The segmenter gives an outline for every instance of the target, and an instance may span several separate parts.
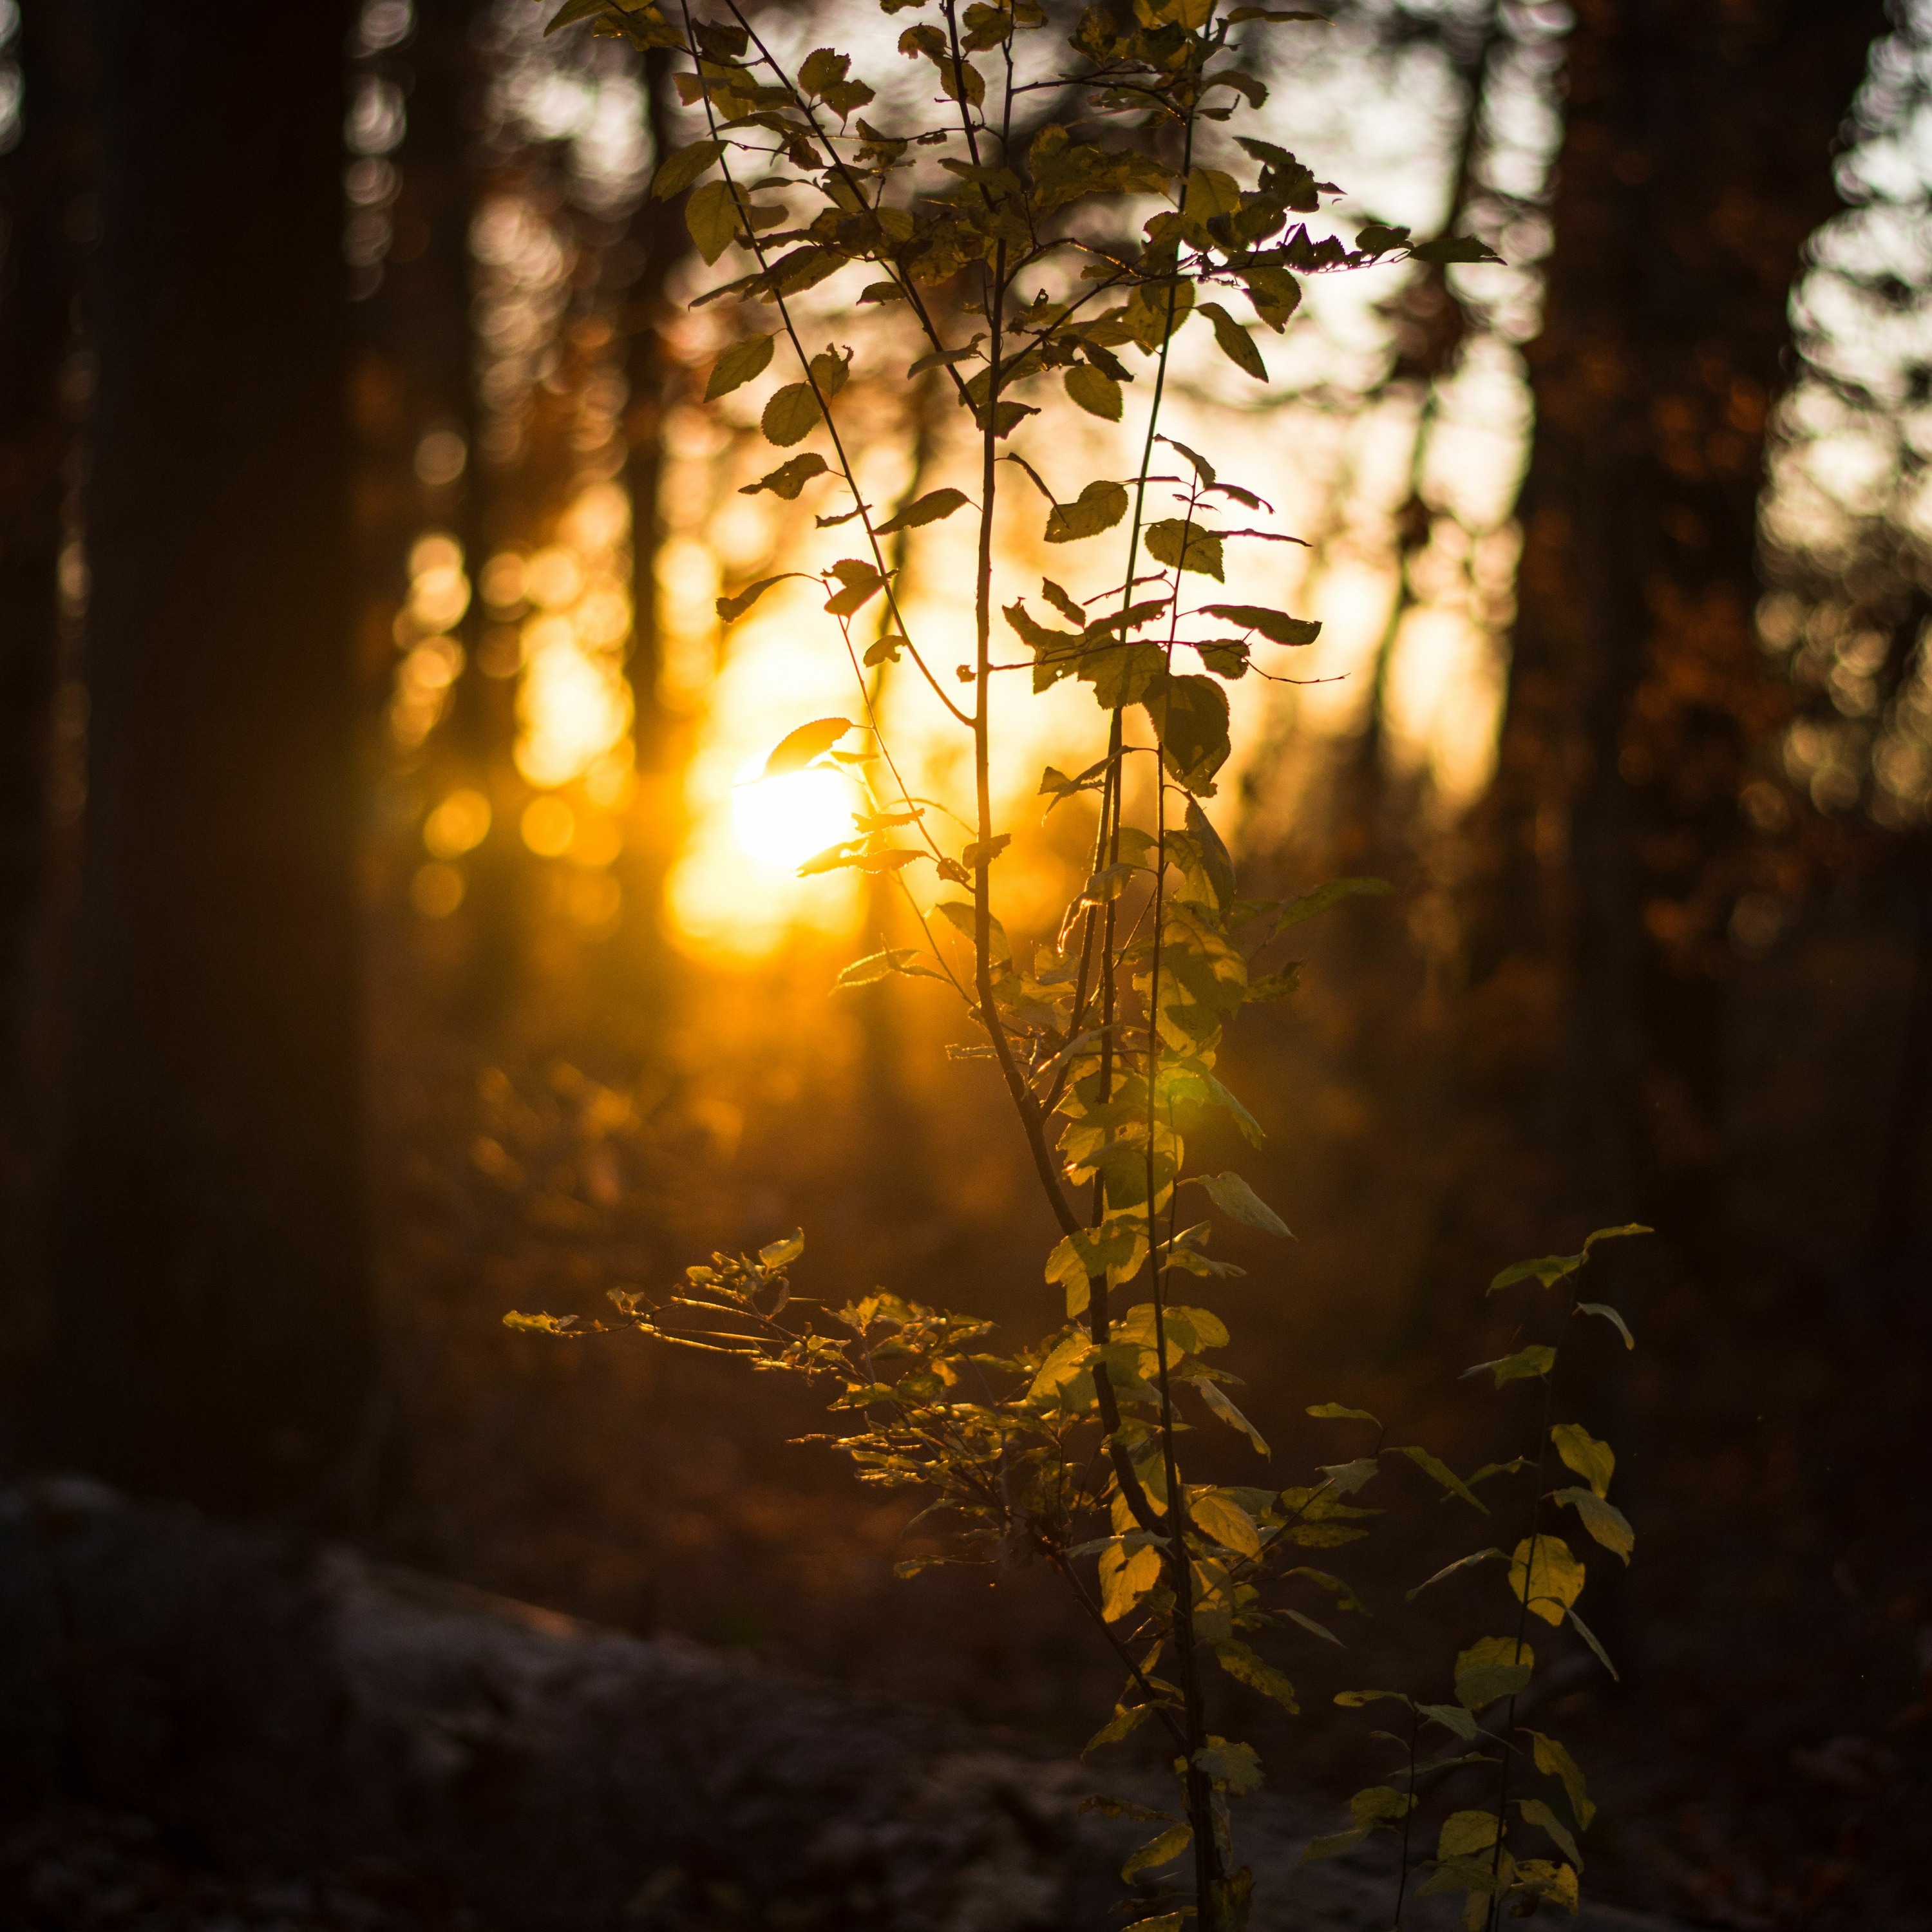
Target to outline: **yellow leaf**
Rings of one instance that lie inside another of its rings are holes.
[[[1519,1599],[1526,1602],[1530,1612],[1554,1626],[1561,1625],[1565,1612],[1580,1596],[1586,1579],[1584,1567],[1562,1538],[1542,1534],[1520,1543],[1510,1560],[1510,1582]]]
[[[1555,1425],[1551,1430],[1552,1440],[1564,1464],[1584,1480],[1598,1497],[1606,1497],[1616,1459],[1610,1445],[1592,1436],[1588,1431],[1574,1423]]]
[[[1218,1543],[1244,1556],[1258,1556],[1263,1545],[1257,1527],[1246,1510],[1223,1492],[1210,1490],[1190,1496],[1189,1508],[1196,1526]]]
[[[819,405],[809,385],[802,382],[784,386],[775,392],[767,403],[762,415],[760,427],[767,440],[782,448],[798,442],[811,432],[820,419]]]
[[[1487,1810],[1465,1810],[1452,1814],[1444,1822],[1438,1840],[1437,1857],[1442,1859],[1467,1856],[1494,1846],[1498,1834],[1496,1814]]]

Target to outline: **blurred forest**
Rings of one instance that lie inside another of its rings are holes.
[[[917,981],[832,990],[842,965],[896,934],[883,886],[794,874],[850,806],[807,772],[778,795],[744,782],[790,725],[848,702],[850,668],[781,598],[723,627],[713,600],[820,544],[805,506],[740,493],[761,460],[752,416],[701,400],[718,332],[680,207],[645,194],[656,154],[693,137],[656,57],[544,28],[531,0],[320,0],[300,6],[0,2],[0,1468],[83,1468],[135,1492],[282,1522],[592,1619],[741,1647],[1064,1744],[1112,1684],[1090,1634],[1028,1572],[891,1576],[913,1504],[856,1489],[793,1393],[626,1338],[564,1348],[505,1332],[507,1309],[594,1312],[606,1292],[805,1227],[807,1292],[869,1288],[1032,1322],[1050,1232],[987,1067],[944,1054],[959,1021]],[[1304,683],[1238,688],[1231,841],[1273,892],[1372,874],[1396,886],[1323,922],[1292,1001],[1253,1012],[1246,1097],[1270,1138],[1246,1166],[1299,1240],[1240,1252],[1248,1407],[1285,1474],[1330,1453],[1304,1408],[1336,1399],[1418,1426],[1461,1465],[1486,1441],[1456,1376],[1489,1350],[1481,1287],[1501,1263],[1631,1219],[1659,1232],[1606,1264],[1641,1346],[1591,1397],[1619,1442],[1640,1558],[1599,1624],[1624,1675],[1576,1676],[1559,1703],[1606,1798],[1591,1876],[1609,1896],[1734,1928],[1931,1925],[1932,1502],[1922,1473],[1932,1290],[1932,7],[1904,0],[1346,0],[1300,67],[1267,76],[1285,138],[1364,216],[1481,236],[1502,264],[1394,266],[1311,286],[1262,388],[1182,358],[1184,419],[1246,443],[1303,549],[1268,560],[1269,590],[1325,623]],[[907,494],[956,424],[938,382],[860,374],[852,386],[888,495]],[[1084,862],[1056,815],[1016,858],[1009,924],[1054,902]],[[839,0],[768,0],[758,16],[788,49],[851,32]],[[1312,1660],[1299,1762],[1324,1764],[1325,1692],[1365,1673]],[[938,539],[901,556],[917,600],[957,603]],[[872,693],[917,733],[917,697],[878,667]],[[1038,759],[1000,779],[1029,827]]]

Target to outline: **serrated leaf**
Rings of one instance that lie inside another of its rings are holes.
[[[758,1252],[759,1263],[769,1272],[777,1272],[798,1258],[805,1251],[806,1239],[802,1229],[788,1237],[762,1246]]]
[[[754,379],[770,364],[775,350],[775,338],[770,335],[753,335],[730,345],[719,356],[712,369],[703,398],[706,403],[714,401]],[[772,487],[769,478],[754,488]],[[824,467],[823,458],[819,458],[818,468]]]
[[[745,614],[770,588],[788,578],[800,577],[802,573],[787,571],[757,581],[737,593],[718,598],[715,604],[717,614],[724,622],[730,623]]]
[[[830,470],[824,457],[814,452],[804,453],[791,458],[751,485],[742,486],[739,494],[754,494],[767,490],[785,500],[796,500],[806,482]]]
[[[1290,1714],[1298,1714],[1299,1707],[1294,1686],[1284,1673],[1267,1663],[1246,1645],[1233,1639],[1216,1643],[1212,1648],[1226,1674],[1280,1703]]]
[[[1314,641],[1322,628],[1320,621],[1298,619],[1285,612],[1268,607],[1219,604],[1204,607],[1204,614],[1247,628],[1258,631],[1272,642],[1286,646],[1303,646]],[[1342,881],[1337,884],[1354,885],[1358,890],[1369,890],[1377,885],[1390,890],[1382,881]]]
[[[1252,1746],[1243,1742],[1211,1737],[1208,1743],[1194,1752],[1191,1760],[1195,1767],[1235,1796],[1246,1796],[1262,1783],[1262,1770],[1258,1754]]]
[[[875,533],[881,536],[895,533],[902,530],[920,527],[949,517],[970,501],[964,493],[956,488],[945,488],[926,494],[898,511],[890,520],[878,526]]]
[[[1563,1538],[1544,1533],[1522,1540],[1511,1556],[1509,1574],[1510,1586],[1532,1614],[1553,1625],[1559,1627],[1568,1608],[1582,1593],[1586,1580],[1586,1569]]]
[[[1142,1872],[1154,1870],[1173,1862],[1192,1843],[1192,1827],[1184,1821],[1172,1826],[1131,1854],[1120,1868],[1122,1880],[1130,1881]]]
[[[1606,1497],[1616,1463],[1614,1452],[1608,1444],[1592,1436],[1588,1430],[1574,1423],[1554,1425],[1550,1432],[1552,1441],[1564,1465],[1583,1479],[1598,1497]]]
[[[1044,537],[1049,544],[1082,540],[1101,533],[1120,522],[1126,513],[1130,498],[1124,484],[1097,479],[1085,486],[1073,502],[1055,504],[1049,514]]]
[[[669,200],[694,183],[724,152],[724,142],[716,139],[704,139],[671,154],[660,164],[653,177],[650,193],[655,200]]]
[[[1223,572],[1222,539],[1220,532],[1203,530],[1188,518],[1167,518],[1148,524],[1144,532],[1145,548],[1156,561],[1182,571],[1206,574],[1221,581]]]
[[[1279,1215],[1256,1195],[1249,1184],[1240,1174],[1230,1172],[1214,1175],[1189,1177],[1204,1189],[1216,1206],[1232,1219],[1281,1238],[1292,1238],[1292,1232]]]
[[[1120,383],[1099,368],[1084,362],[1073,365],[1066,372],[1065,386],[1069,398],[1084,412],[1108,422],[1119,422],[1123,418],[1123,397]]]
[[[1634,1551],[1634,1530],[1621,1510],[1591,1490],[1571,1486],[1553,1492],[1552,1501],[1576,1508],[1586,1530],[1600,1545],[1610,1550],[1628,1564]]]
[[[1496,262],[1502,259],[1486,244],[1472,236],[1444,236],[1414,245],[1411,252],[1417,260],[1437,265]]]
[[[1212,1490],[1188,1498],[1188,1511],[1196,1528],[1216,1542],[1246,1556],[1259,1556],[1264,1545],[1253,1520],[1240,1506],[1224,1494]]]
[[[1198,310],[1210,320],[1217,346],[1224,355],[1252,378],[1264,382],[1269,380],[1265,363],[1255,342],[1238,322],[1218,302],[1199,303]]]
[[[1213,794],[1215,776],[1231,753],[1229,701],[1225,688],[1211,676],[1190,674],[1157,681],[1142,700],[1157,730],[1163,764],[1183,789],[1198,796]]]
[[[707,265],[716,263],[736,237],[742,220],[736,190],[728,182],[705,182],[693,190],[686,202],[685,220],[688,232]]]
[[[762,780],[804,770],[854,728],[850,722],[840,716],[818,719],[796,728],[782,739],[770,754],[760,775]]]
[[[1558,1777],[1562,1783],[1579,1827],[1587,1830],[1596,1814],[1597,1808],[1588,1797],[1584,1776],[1570,1752],[1559,1742],[1532,1730],[1527,1734],[1532,1738],[1535,1766],[1544,1774]]]
[[[801,440],[815,428],[821,418],[818,401],[810,384],[801,382],[783,386],[767,401],[760,419],[760,429],[767,440],[781,448]]]

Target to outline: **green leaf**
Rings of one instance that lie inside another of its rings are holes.
[[[1530,1682],[1534,1661],[1532,1648],[1512,1638],[1492,1637],[1479,1640],[1457,1656],[1454,1677],[1457,1700],[1472,1712],[1478,1712],[1497,1700],[1518,1694]]]
[[[1555,1362],[1557,1353],[1554,1347],[1534,1344],[1503,1358],[1474,1365],[1462,1372],[1462,1378],[1468,1378],[1486,1370],[1493,1372],[1496,1387],[1498,1389],[1508,1382],[1547,1375]]]
[[[1598,1497],[1606,1497],[1616,1465],[1615,1454],[1608,1444],[1594,1438],[1587,1430],[1575,1423],[1554,1425],[1550,1432],[1552,1441],[1564,1465],[1582,1478]]]
[[[1584,1775],[1570,1753],[1560,1742],[1533,1730],[1528,1733],[1532,1742],[1534,1761],[1540,1772],[1561,1778],[1579,1827],[1587,1830],[1596,1814],[1597,1807],[1588,1798]]]
[[[753,335],[733,344],[721,354],[713,368],[704,395],[704,402],[714,401],[757,377],[771,363],[775,348],[775,338],[770,335]],[[753,489],[772,487],[769,478]],[[818,458],[818,468],[824,468],[824,458]]]
[[[790,1236],[760,1247],[758,1255],[761,1266],[769,1272],[778,1272],[799,1258],[805,1250],[806,1240],[802,1228]]]
[[[1071,503],[1055,504],[1050,512],[1046,532],[1046,542],[1060,544],[1097,536],[1120,522],[1126,513],[1130,498],[1124,484],[1104,480],[1096,480],[1084,487],[1078,498]]]
[[[1510,1558],[1509,1580],[1512,1589],[1532,1614],[1555,1626],[1560,1626],[1566,1612],[1582,1592],[1587,1577],[1585,1568],[1563,1538],[1544,1533],[1522,1540]]]
[[[815,720],[796,728],[782,740],[769,756],[760,775],[762,780],[804,770],[854,728],[850,722],[838,716]]]
[[[1321,1473],[1327,1476],[1338,1493],[1352,1494],[1365,1486],[1379,1472],[1378,1458],[1366,1456],[1334,1466],[1320,1466]]]
[[[1568,1621],[1613,1678],[1620,1681],[1620,1676],[1598,1639],[1571,1607],[1567,1612]]]
[[[1191,1761],[1196,1768],[1207,1774],[1215,1784],[1237,1796],[1246,1796],[1258,1787],[1263,1780],[1260,1760],[1252,1747],[1246,1743],[1211,1736],[1208,1744],[1193,1753]]]
[[[1499,1548],[1490,1547],[1466,1556],[1451,1562],[1406,1593],[1406,1600],[1412,1601],[1422,1592],[1456,1573],[1491,1559],[1502,1560],[1504,1554]]]
[[[1644,1224],[1629,1223],[1598,1229],[1587,1237],[1583,1246],[1583,1252],[1587,1256],[1598,1242],[1608,1240],[1648,1235],[1655,1231]]]
[[[1268,1444],[1248,1419],[1216,1382],[1204,1376],[1183,1378],[1197,1390],[1210,1409],[1224,1421],[1244,1434],[1258,1454],[1266,1458],[1272,1454]]]
[[[828,472],[829,466],[823,456],[816,452],[806,452],[791,458],[754,483],[742,487],[739,494],[753,494],[767,490],[785,500],[796,500],[806,482],[819,475]]]
[[[1496,1815],[1488,1810],[1466,1810],[1455,1812],[1444,1821],[1438,1838],[1436,1856],[1440,1859],[1466,1857],[1494,1846],[1498,1836]]]
[[[1595,1302],[1578,1302],[1575,1311],[1601,1318],[1610,1322],[1622,1336],[1627,1349],[1634,1349],[1634,1337],[1624,1318],[1617,1310],[1608,1304]]]
[[[1634,1550],[1634,1530],[1621,1510],[1590,1489],[1570,1487],[1556,1491],[1552,1498],[1559,1504],[1569,1504],[1576,1509],[1587,1532],[1600,1545],[1614,1552],[1628,1564]]]
[[[1274,933],[1275,936],[1327,911],[1336,904],[1356,896],[1390,895],[1394,889],[1387,881],[1372,878],[1352,878],[1332,881],[1298,897],[1284,908],[1274,924]]]
[[[742,219],[736,190],[727,182],[706,182],[694,189],[687,200],[685,210],[686,226],[706,265],[715,264],[735,238]]]
[[[1471,1714],[1460,1705],[1418,1703],[1414,1707],[1420,1716],[1448,1730],[1463,1742],[1478,1744],[1485,1735]]]
[[[666,200],[674,196],[694,182],[725,152],[724,142],[706,138],[670,154],[658,167],[652,179],[650,192],[653,199]]]
[[[956,488],[945,488],[926,494],[899,510],[891,519],[878,526],[875,535],[890,535],[902,530],[918,527],[946,518],[970,500],[964,493]]]
[[[944,978],[943,975],[919,962],[919,955],[915,949],[886,949],[851,963],[841,971],[835,984],[837,990],[849,990],[872,985],[891,976]]]
[[[781,448],[801,440],[816,427],[821,416],[818,401],[810,384],[801,382],[783,386],[767,401],[761,417],[760,428],[767,440]]]
[[[734,595],[718,598],[715,606],[718,616],[728,624],[744,615],[770,588],[788,578],[799,577],[804,574],[795,572],[785,572],[757,581]]]
[[[1278,1702],[1291,1714],[1298,1714],[1299,1707],[1294,1686],[1284,1673],[1267,1663],[1246,1644],[1231,1638],[1214,1644],[1212,1649],[1226,1674]]]
[[[1469,1486],[1444,1463],[1426,1449],[1416,1445],[1399,1445],[1384,1453],[1393,1453],[1408,1457],[1418,1467],[1447,1490],[1486,1515],[1489,1511]]]
[[[1382,1425],[1376,1417],[1366,1411],[1348,1407],[1332,1402],[1307,1407],[1305,1412],[1312,1418],[1318,1419],[1344,1419],[1364,1421],[1379,1428]]]
[[[1279,334],[1300,305],[1302,292],[1298,281],[1284,266],[1263,263],[1240,271],[1250,299],[1261,320]]]
[[[1204,613],[1249,629],[1258,630],[1273,643],[1291,647],[1312,643],[1322,629],[1320,621],[1298,619],[1274,608],[1238,604],[1214,604],[1204,607]],[[1357,890],[1392,890],[1380,880],[1337,881],[1337,884],[1352,886]]]
[[[1232,1219],[1281,1238],[1293,1238],[1291,1230],[1278,1214],[1256,1194],[1250,1185],[1240,1174],[1230,1172],[1214,1175],[1189,1177],[1191,1180],[1203,1187],[1215,1205]]]
[[[1230,754],[1229,703],[1225,688],[1211,676],[1192,674],[1168,678],[1142,700],[1159,736],[1163,763],[1182,788],[1196,796],[1213,795],[1214,776]]]
[[[1155,1869],[1173,1862],[1192,1843],[1192,1827],[1184,1822],[1172,1825],[1130,1855],[1120,1869],[1122,1880],[1131,1881],[1141,1872]]]
[[[1155,1707],[1150,1703],[1116,1710],[1114,1716],[1088,1740],[1080,1754],[1084,1757],[1102,1746],[1122,1741],[1154,1713]]]
[[[1269,380],[1267,368],[1257,346],[1244,328],[1219,303],[1206,302],[1198,304],[1199,311],[1210,320],[1217,345],[1227,358],[1253,379],[1264,382]]]
[[[1084,411],[1112,423],[1122,420],[1123,398],[1120,383],[1091,364],[1079,363],[1068,369],[1064,382],[1068,397]]]
[[[1533,1280],[1546,1288],[1571,1275],[1582,1265],[1586,1256],[1580,1252],[1570,1256],[1549,1256],[1520,1262],[1502,1270],[1492,1280],[1487,1292],[1490,1294],[1525,1280]]]
[[[1463,236],[1440,238],[1414,245],[1410,251],[1417,260],[1438,265],[1500,261],[1500,258],[1487,245],[1472,236]]]
[[[1522,1798],[1516,1801],[1523,1821],[1546,1832],[1580,1872],[1585,1864],[1572,1834],[1546,1803],[1538,1798]]]
[[[1144,531],[1145,548],[1155,560],[1183,571],[1207,574],[1220,581],[1222,576],[1222,540],[1220,533],[1202,529],[1190,518],[1167,518],[1150,524]]]

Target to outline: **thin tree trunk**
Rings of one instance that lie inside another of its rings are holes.
[[[63,397],[63,371],[74,370],[86,192],[92,182],[88,40],[81,19],[44,4],[22,14],[19,56],[25,91],[21,141],[0,166],[0,1387],[16,1396],[41,1339],[52,1084],[50,1002],[54,922],[50,896],[53,828],[50,815],[55,701],[62,668],[63,620],[58,578],[68,500],[78,484],[75,399]],[[0,1462],[11,1462],[23,1448],[16,1433],[22,1402],[0,1401]]]
[[[364,1405],[370,1346],[360,1135],[358,967],[352,872],[356,816],[346,495],[347,323],[340,245],[343,56],[354,10],[343,2],[266,10],[245,0],[210,0],[195,8],[97,0],[104,160],[98,408],[88,533],[94,573],[86,647],[92,708],[88,822],[76,940],[74,1127],[64,1198],[53,1448],[122,1484],[237,1510],[314,1504],[352,1445]]]

